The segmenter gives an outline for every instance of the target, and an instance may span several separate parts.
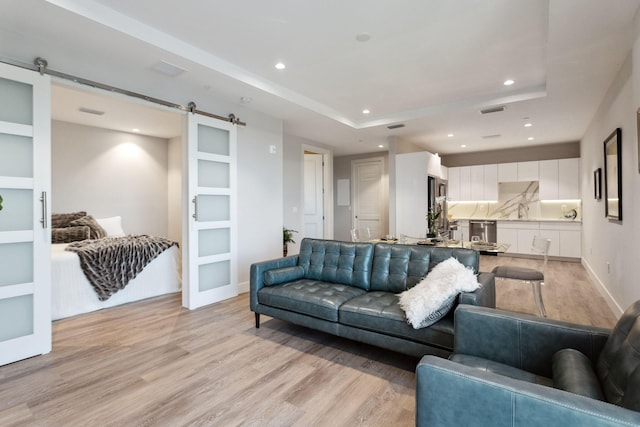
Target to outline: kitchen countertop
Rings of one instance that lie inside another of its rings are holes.
[[[449,221],[459,221],[463,220],[465,221],[469,220],[490,221],[520,222],[550,222],[573,223],[582,223],[581,219],[577,219],[573,220],[569,219],[554,219],[550,218],[534,219],[500,218],[481,218],[475,217],[473,218],[453,218]]]

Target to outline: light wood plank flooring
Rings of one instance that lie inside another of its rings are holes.
[[[238,426],[410,426],[414,424],[414,370],[417,359],[317,332],[263,316],[262,328],[255,330],[253,315],[249,310],[247,295],[193,311],[181,308],[179,295],[170,295],[54,322],[53,353],[0,367],[0,426]],[[610,326],[616,321],[579,264],[550,262],[547,283],[543,291],[549,317],[602,326]],[[530,288],[521,284],[500,282],[498,286],[498,306],[517,311],[536,313]],[[482,257],[482,271],[489,271],[497,262],[527,265],[534,261],[505,257]]]

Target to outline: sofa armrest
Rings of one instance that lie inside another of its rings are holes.
[[[264,274],[266,271],[288,267],[292,267],[298,265],[298,254],[286,257],[261,262],[252,264],[250,268],[250,308],[253,312],[258,305],[257,292],[265,286],[264,279]]]
[[[557,351],[566,348],[573,348],[585,354],[594,365],[611,331],[603,328],[576,324],[505,311],[465,305],[459,305],[455,312],[454,322],[455,326],[454,343],[454,353],[471,355],[506,364],[542,376],[551,377],[552,357]]]
[[[477,276],[479,282],[481,286],[475,292],[465,292],[461,293],[458,300],[459,304],[467,304],[492,308],[495,308],[496,304],[495,277],[493,273],[484,272],[480,272]]]
[[[640,413],[611,404],[549,387],[517,380],[463,365],[444,359],[433,356],[424,356],[416,368],[416,426],[445,427],[454,426],[529,427],[537,426],[541,427],[565,425],[598,427],[603,426],[640,426]]]

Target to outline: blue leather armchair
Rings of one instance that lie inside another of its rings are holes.
[[[579,325],[480,307],[460,305],[455,312],[454,354],[448,359],[425,355],[417,367],[416,414],[416,426],[436,427],[441,426],[545,426],[640,426],[640,302],[633,305],[624,313],[613,330]]]

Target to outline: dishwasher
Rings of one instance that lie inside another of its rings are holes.
[[[493,220],[469,220],[469,232],[470,240],[473,240],[474,235],[478,237],[480,241],[491,243],[497,243],[497,221]]]

